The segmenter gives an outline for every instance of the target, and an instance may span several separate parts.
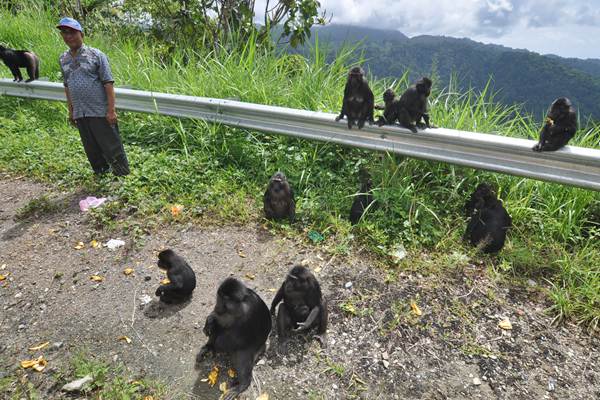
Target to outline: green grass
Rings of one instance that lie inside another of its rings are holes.
[[[96,358],[87,351],[79,351],[68,360],[68,365],[50,374],[48,379],[55,381],[55,390],[59,390],[64,384],[90,375],[94,380],[84,386],[79,394],[88,399],[124,400],[142,400],[148,396],[155,399],[170,398],[180,398],[167,393],[166,386],[157,381],[136,377],[123,366],[110,364]],[[8,400],[19,400],[23,399],[34,400],[45,398],[35,388],[36,377],[30,377],[28,372],[18,367],[11,371],[5,371],[6,375],[0,379],[0,398]],[[59,396],[58,392],[52,396]]]
[[[599,269],[600,265],[600,194],[592,191],[443,164],[216,125],[153,115],[121,113],[120,124],[133,173],[116,185],[109,176],[94,181],[76,131],[67,124],[65,104],[0,97],[0,168],[70,188],[80,184],[94,195],[107,194],[117,195],[121,203],[98,214],[98,220],[111,220],[119,210],[134,210],[138,216],[169,216],[168,208],[173,202],[185,205],[183,220],[210,217],[214,221],[245,223],[261,219],[261,196],[269,176],[281,168],[288,175],[296,191],[298,222],[292,227],[279,230],[305,236],[311,229],[322,234],[326,240],[315,244],[343,254],[359,244],[384,257],[401,243],[411,254],[434,253],[441,263],[448,258],[443,256],[457,251],[478,257],[460,243],[465,223],[461,210],[466,197],[480,181],[488,181],[495,185],[514,222],[506,248],[497,258],[483,258],[487,265],[512,278],[541,277],[549,282],[554,315],[596,327],[600,311]],[[131,35],[115,35],[116,27],[111,33],[93,32],[85,41],[109,54],[117,85],[164,92],[224,98],[303,109],[335,112],[339,109],[347,67],[348,51],[344,51],[329,65],[317,48],[309,61],[297,56],[280,56],[265,50],[258,51],[250,40],[241,51],[209,53],[202,49],[178,49],[166,62],[163,48]],[[452,88],[438,88],[431,96],[432,121],[438,126],[518,137],[535,138],[540,127],[517,107],[506,107],[494,102],[493,93],[458,93]],[[0,10],[0,37],[11,47],[34,49],[42,58],[42,76],[59,81],[58,57],[66,48],[54,27],[56,16],[35,10],[14,16]],[[373,176],[376,197],[382,205],[368,216],[354,229],[347,222],[348,211],[358,187],[358,169],[365,165]],[[600,149],[600,126],[589,123],[581,128],[572,144]],[[378,101],[384,89],[393,82],[370,80]],[[393,83],[401,91],[408,83],[405,75]],[[1,76],[10,77],[8,69],[0,67]]]

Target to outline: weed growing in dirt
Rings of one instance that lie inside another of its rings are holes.
[[[48,196],[44,195],[33,199],[26,204],[17,211],[15,218],[19,221],[25,220],[31,218],[37,218],[41,217],[45,215],[54,213],[60,210],[64,205],[59,202],[51,200]]]
[[[549,281],[558,319],[571,318],[596,328],[600,298],[598,276],[600,269],[600,194],[596,192],[438,163],[273,135],[198,121],[135,113],[120,113],[120,125],[132,170],[131,175],[115,182],[110,176],[95,180],[87,163],[77,131],[68,125],[65,104],[1,97],[0,102],[0,169],[55,183],[64,188],[85,187],[94,195],[116,196],[119,210],[106,209],[94,216],[102,227],[112,229],[130,216],[159,217],[170,222],[197,221],[244,223],[260,220],[264,187],[274,171],[283,169],[293,185],[297,199],[297,223],[272,227],[281,233],[305,236],[313,230],[325,239],[312,243],[342,255],[362,247],[388,260],[392,250],[402,245],[410,256],[397,267],[420,272],[427,267],[432,274],[453,269],[463,261],[440,256],[455,253],[473,255],[460,243],[465,223],[462,204],[479,182],[487,181],[494,185],[514,221],[505,250],[496,257],[480,257],[484,267],[494,266],[497,273],[511,277],[533,277]],[[341,51],[330,63],[317,46],[309,60],[295,58],[293,78],[288,72],[289,57],[270,50],[256,50],[251,40],[239,52],[224,51],[214,54],[202,49],[177,49],[166,62],[151,43],[134,35],[119,35],[116,26],[110,33],[94,32],[85,38],[87,43],[108,53],[117,85],[162,92],[223,98],[311,110],[334,112],[339,109],[350,50]],[[454,86],[435,89],[430,98],[432,119],[438,126],[526,138],[536,137],[540,125],[518,107],[506,107],[495,102],[491,90],[458,92]],[[57,16],[34,8],[13,15],[0,9],[0,38],[15,48],[35,48],[43,61],[42,75],[54,81],[61,81],[57,58],[66,49],[54,26]],[[358,187],[358,171],[363,165],[371,171],[375,198],[381,206],[369,213],[357,226],[351,227],[346,216]],[[599,148],[600,126],[584,121],[572,145]],[[394,81],[370,79],[376,98],[390,85],[400,91],[409,84],[406,74]],[[171,204],[185,206],[178,220],[168,219]],[[437,254],[429,260],[419,257],[424,252]],[[10,72],[2,67],[0,74],[8,78]]]

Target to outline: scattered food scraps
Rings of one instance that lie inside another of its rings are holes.
[[[102,282],[104,279],[104,277],[97,275],[94,275],[90,276],[90,279],[96,282]]]
[[[7,279],[7,275],[9,274],[5,275],[0,274],[0,281],[3,281]]]
[[[167,278],[165,278],[161,280],[160,283],[162,285],[166,285],[170,283],[171,281]]]
[[[30,347],[29,350],[31,351],[35,351],[40,350],[48,346],[51,343],[48,341],[43,343],[42,343],[36,346]]]
[[[410,305],[411,307],[412,313],[417,316],[421,316],[422,314],[422,312],[416,303],[417,302],[411,301]]]
[[[208,383],[211,387],[215,385],[218,379],[219,371],[219,367],[216,365],[215,365],[210,372],[207,379]]]
[[[134,269],[132,268],[126,268],[123,270],[123,274],[127,276],[131,275],[134,271]]]
[[[124,341],[129,344],[133,341],[128,337],[126,336],[121,336],[117,339],[120,341]]]
[[[101,245],[98,241],[94,240],[93,239],[90,243],[90,246],[93,248],[99,248]]]
[[[30,368],[31,368],[38,372],[42,372],[45,368],[47,364],[47,361],[42,357],[44,356],[40,356],[36,359],[30,360],[25,360],[20,362],[21,367],[25,369]]]
[[[176,217],[180,215],[184,208],[184,206],[180,204],[175,204],[171,206],[170,210],[173,217]]]
[[[236,375],[236,373],[234,369],[230,368],[229,368],[227,372],[229,377],[232,378],[234,378]]]
[[[255,275],[250,273],[246,273],[245,276],[247,278],[251,280],[254,280],[256,276]]]
[[[498,325],[501,329],[508,330],[512,330],[512,325],[509,319],[507,318],[505,318],[498,323]]]
[[[225,393],[227,390],[227,382],[222,382],[219,386],[219,390],[223,393]]]
[[[74,249],[75,249],[79,250],[84,248],[85,246],[83,242],[79,241],[74,247]]]

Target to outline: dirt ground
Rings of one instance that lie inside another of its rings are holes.
[[[208,227],[172,223],[139,238],[121,236],[127,245],[113,251],[104,247],[92,248],[89,244],[92,239],[104,243],[112,237],[107,232],[95,230],[87,215],[79,211],[78,200],[93,193],[60,193],[31,181],[0,174],[0,273],[9,277],[0,284],[0,372],[18,368],[19,361],[43,354],[49,363],[46,372],[31,374],[30,379],[48,399],[61,398],[60,383],[55,382],[51,373],[65,366],[71,354],[84,348],[110,363],[123,364],[133,375],[159,378],[169,384],[169,398],[217,399],[220,392],[203,381],[213,364],[208,361],[195,371],[194,356],[206,339],[202,332],[205,317],[211,311],[217,286],[227,276],[236,275],[259,293],[268,305],[286,272],[294,262],[303,262],[316,272],[329,302],[330,318],[327,348],[321,349],[316,341],[297,336],[289,356],[281,357],[275,352],[277,337],[270,336],[267,352],[255,367],[252,387],[241,398],[254,399],[264,391],[273,399],[600,399],[600,340],[571,325],[554,326],[544,311],[549,306],[537,281],[519,287],[493,282],[477,261],[458,256],[454,267],[423,276],[418,273],[398,271],[391,281],[387,272],[363,254],[333,257],[294,240],[278,237],[261,225]],[[156,253],[169,246],[186,258],[196,273],[198,284],[191,302],[179,307],[160,307],[153,294],[164,274],[156,266]],[[14,217],[18,209],[44,194],[67,205],[37,218],[19,220]],[[37,352],[27,351],[30,346],[46,341],[63,343]],[[506,317],[512,324],[512,330],[500,329],[499,322]],[[90,280],[92,274],[106,278],[100,283]],[[410,302],[414,301],[423,314],[418,317]],[[131,266],[135,273],[127,277],[121,272]],[[84,249],[74,249],[79,240],[85,244]],[[131,344],[118,339],[128,335]]]

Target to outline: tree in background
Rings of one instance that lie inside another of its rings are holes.
[[[221,46],[228,44],[233,36],[239,39],[238,43],[243,43],[253,35],[257,34],[258,43],[264,45],[270,42],[271,29],[281,24],[282,28],[279,40],[288,40],[293,47],[302,44],[310,35],[310,29],[313,25],[326,23],[325,14],[320,12],[320,3],[316,0],[266,0],[263,26],[257,26],[254,22],[256,7],[255,0],[124,0],[122,6],[124,13],[129,19],[145,25],[159,39],[173,46],[178,44],[210,46],[217,50]]]

